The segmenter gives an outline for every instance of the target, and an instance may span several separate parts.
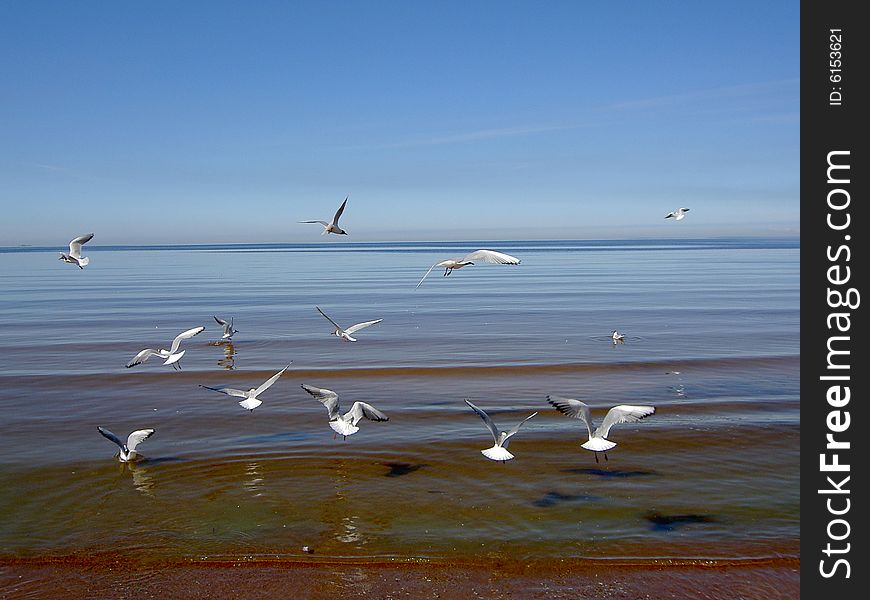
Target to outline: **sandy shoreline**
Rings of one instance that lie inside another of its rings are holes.
[[[126,561],[113,558],[71,556],[48,559],[0,559],[0,594],[5,598],[48,598],[61,592],[65,598],[105,597],[268,598],[333,598],[337,596],[356,598],[567,598],[575,599],[742,598],[799,598],[799,558],[719,561],[650,561],[582,560],[518,563],[505,561],[490,565],[438,561],[314,559],[310,561],[260,560],[207,561],[195,560],[144,560]]]

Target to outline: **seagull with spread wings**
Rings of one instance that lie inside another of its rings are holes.
[[[120,462],[133,462],[143,457],[135,451],[140,443],[147,439],[155,433],[155,429],[146,429],[134,431],[129,435],[126,443],[122,442],[114,433],[102,427],[98,426],[98,430],[101,435],[113,442],[119,447],[119,452],[116,456]]]
[[[89,264],[89,257],[83,257],[81,253],[82,251],[82,245],[88,242],[94,237],[94,233],[90,233],[78,237],[70,241],[69,246],[69,254],[60,253],[59,259],[66,263],[75,264],[82,270],[85,266]]]
[[[347,235],[347,232],[339,227],[338,222],[345,208],[349,195],[338,209],[330,223],[324,222],[326,221],[314,220],[300,221],[300,223],[319,223],[325,228],[321,235],[332,233],[342,235]]]
[[[384,319],[380,319],[359,323],[346,328],[343,328],[339,325],[331,318],[322,311],[319,307],[315,306],[318,312],[332,324],[335,328],[333,335],[345,341],[354,342],[358,340],[351,335],[358,331],[378,323]]]
[[[433,264],[414,289],[419,288],[431,271],[437,267],[443,267],[445,270],[443,276],[449,276],[453,270],[459,269],[463,267],[475,264],[475,261],[488,263],[516,265],[520,264],[520,259],[507,254],[491,250],[483,249],[472,252],[461,258],[449,259]]]
[[[151,356],[158,356],[165,359],[164,365],[172,365],[174,369],[181,370],[179,361],[186,351],[177,352],[182,341],[193,337],[204,331],[205,327],[199,326],[183,332],[176,336],[173,341],[169,350],[163,349],[156,350],[149,348],[143,350],[136,355],[126,366],[128,368],[141,364],[148,360]]]
[[[232,316],[230,322],[228,322],[223,319],[214,316],[215,321],[224,328],[224,331],[221,340],[231,340],[232,336],[236,333],[239,331],[233,328],[234,319]]]
[[[589,406],[581,401],[549,395],[546,400],[564,415],[582,420],[586,425],[588,433],[588,441],[582,444],[581,447],[595,453],[595,459],[598,463],[597,452],[603,452],[606,461],[607,459],[606,452],[618,445],[607,438],[612,426],[621,423],[637,422],[655,413],[657,408],[650,406],[618,405],[611,408],[606,415],[601,425],[593,431],[593,423]]]
[[[368,403],[359,401],[354,402],[350,410],[343,415],[340,412],[339,396],[336,392],[326,389],[319,388],[303,383],[301,387],[326,407],[329,415],[329,425],[335,432],[334,438],[340,434],[345,439],[359,430],[358,423],[364,417],[373,421],[388,421],[389,417]]]
[[[252,388],[246,391],[232,388],[225,386],[219,386],[213,387],[202,385],[199,387],[223,393],[230,396],[244,398],[238,404],[247,410],[252,411],[263,403],[258,397],[277,381],[290,365],[288,365],[270,378],[257,388]]]
[[[516,434],[524,423],[538,414],[536,412],[527,417],[509,431],[500,431],[490,416],[483,410],[475,405],[466,398],[465,403],[477,413],[483,420],[493,437],[495,443],[493,447],[480,451],[484,456],[492,460],[504,462],[513,459],[514,455],[507,450],[511,437]]]
[[[681,220],[685,217],[685,213],[689,211],[689,208],[680,208],[675,211],[668,213],[665,217],[665,219],[672,218],[677,221]]]

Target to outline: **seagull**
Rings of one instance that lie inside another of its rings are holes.
[[[689,208],[680,208],[675,211],[668,213],[665,218],[673,218],[678,221],[683,219],[685,217],[685,213],[689,211]]]
[[[359,430],[358,423],[363,417],[375,421],[388,421],[389,417],[369,404],[361,401],[354,402],[350,410],[343,415],[339,414],[339,397],[337,393],[331,390],[318,388],[307,384],[302,384],[301,387],[324,405],[328,409],[330,427],[335,431],[334,439],[339,434],[345,438]]]
[[[495,443],[493,447],[487,449],[481,450],[482,455],[492,460],[504,462],[513,459],[514,455],[507,450],[508,445],[511,437],[518,432],[520,428],[524,423],[538,414],[537,412],[532,414],[519,423],[509,431],[499,431],[494,422],[486,412],[475,405],[467,399],[465,399],[466,404],[470,407],[481,417],[493,436]]]
[[[152,356],[158,356],[165,359],[164,365],[172,364],[174,369],[180,370],[180,366],[179,361],[186,351],[177,352],[181,342],[201,333],[206,327],[200,326],[183,332],[174,339],[169,350],[163,349],[155,350],[150,348],[142,350],[126,365],[127,369],[145,362]]]
[[[233,328],[233,322],[234,320],[231,316],[231,320],[229,323],[224,320],[214,316],[215,321],[224,328],[224,332],[221,339],[230,340],[235,333],[239,332]]]
[[[69,253],[68,255],[61,252],[59,259],[67,263],[76,264],[80,269],[89,264],[89,258],[81,255],[82,249],[82,245],[89,241],[94,237],[94,233],[86,234],[69,241]]]
[[[238,404],[251,412],[263,403],[258,396],[264,392],[275,383],[290,365],[287,366],[274,375],[257,388],[252,388],[247,391],[240,390],[224,386],[213,387],[201,385],[199,387],[223,393],[234,397],[245,398]]]
[[[331,223],[328,223],[324,221],[316,220],[301,221],[300,223],[319,223],[325,228],[321,235],[324,235],[328,233],[332,233],[342,235],[347,235],[346,231],[345,231],[338,226],[338,221],[344,210],[349,196],[348,195],[335,214]]]
[[[620,343],[624,343],[625,339],[625,335],[618,332],[617,330],[613,330],[612,333],[612,340],[614,344]]]
[[[607,439],[612,426],[619,423],[636,422],[655,413],[657,408],[650,406],[619,405],[610,408],[601,425],[593,432],[591,413],[589,406],[581,401],[549,395],[547,401],[566,416],[582,420],[587,425],[588,439],[581,447],[594,452],[596,462],[598,462],[597,452],[604,452],[605,461],[607,458],[606,452],[616,446],[617,444]]]
[[[344,341],[356,342],[356,338],[352,337],[352,334],[362,329],[381,322],[383,319],[368,321],[356,324],[344,329],[322,311],[319,307],[315,306],[318,312],[330,322],[336,328],[333,334]]]
[[[117,445],[120,450],[117,456],[120,462],[133,462],[140,459],[141,455],[136,452],[136,449],[140,443],[147,439],[155,433],[155,429],[145,429],[132,432],[128,437],[126,444],[121,441],[114,433],[102,427],[97,426],[99,433]]]
[[[480,261],[490,263],[518,265],[521,261],[517,258],[507,254],[491,250],[482,249],[473,252],[462,258],[450,259],[439,262],[432,265],[414,289],[419,287],[434,268],[439,267],[444,267],[445,271],[443,276],[449,276],[452,270],[461,268],[468,265],[475,265],[474,261]]]

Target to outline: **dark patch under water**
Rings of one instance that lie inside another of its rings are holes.
[[[387,477],[397,477],[411,473],[429,465],[425,464],[394,463],[393,463],[382,463],[386,466],[390,468],[390,471],[384,474]]]
[[[550,507],[563,502],[586,501],[594,502],[600,499],[595,496],[583,494],[578,495],[570,494],[565,494],[555,491],[551,491],[546,493],[543,497],[531,503],[537,507]]]
[[[710,515],[698,514],[686,514],[666,515],[655,512],[650,512],[645,515],[645,519],[649,521],[653,524],[653,528],[657,530],[671,531],[680,526],[697,523],[708,523],[717,522],[717,519]]]

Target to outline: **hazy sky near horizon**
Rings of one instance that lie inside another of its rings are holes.
[[[297,224],[300,219],[330,219],[343,198],[350,197],[341,223],[353,240],[681,237],[799,234],[799,2],[533,2],[529,1],[359,2],[175,2],[11,1],[0,3],[0,55],[4,84],[0,100],[0,229],[5,245],[65,245],[72,236],[94,231],[94,244],[326,241],[317,225]],[[663,220],[666,213],[683,205],[692,209],[684,221]]]

